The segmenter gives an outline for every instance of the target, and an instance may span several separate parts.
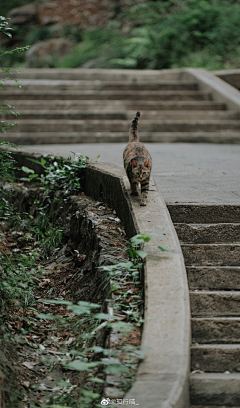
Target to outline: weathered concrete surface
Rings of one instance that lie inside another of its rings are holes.
[[[239,266],[240,262],[240,244],[185,244],[185,243],[181,245],[186,265],[206,265],[219,266],[223,265],[228,266]]]
[[[146,408],[165,407],[188,407],[188,381],[190,328],[188,294],[184,264],[178,240],[165,205],[158,192],[155,183],[151,181],[147,207],[143,210],[139,203],[139,197],[130,197],[130,192],[128,180],[124,175],[122,188],[125,195],[125,204],[123,194],[118,194],[116,190],[120,187],[118,176],[122,174],[122,170],[112,165],[103,164],[101,165],[93,165],[87,169],[86,177],[87,183],[86,192],[108,200],[111,205],[115,202],[115,207],[120,217],[127,211],[126,203],[131,207],[131,212],[134,216],[133,221],[127,219],[128,231],[135,227],[135,232],[142,232],[147,233],[154,232],[166,234],[163,238],[153,237],[150,242],[145,245],[148,255],[145,267],[145,320],[142,344],[146,351],[146,357],[139,368],[136,382],[126,397],[135,398],[137,403]],[[161,254],[157,248],[157,243],[161,243],[174,252]]]
[[[217,266],[196,266],[192,267],[188,266],[186,267],[188,278],[188,282],[190,290],[221,290],[240,290],[240,266],[231,267],[227,266],[215,267]]]
[[[240,291],[194,291],[190,291],[191,310],[192,316],[197,317],[197,316],[202,317],[225,317],[229,316],[232,317],[236,316],[240,316]]]
[[[192,337],[194,341],[201,344],[202,343],[210,344],[213,343],[217,344],[221,344],[228,343],[226,344],[239,343],[240,323],[240,318],[236,317],[230,317],[226,318],[222,317],[220,318],[192,318]]]
[[[133,81],[127,80],[127,81],[89,80],[60,80],[56,79],[48,79],[44,80],[38,79],[25,79],[21,80],[21,85],[23,85],[25,90],[51,90],[49,89],[58,90],[97,90],[95,89],[104,90],[137,90],[135,89],[142,90],[197,90],[197,84],[193,81],[184,81],[180,82],[176,80],[165,81],[157,80],[154,82],[143,82]],[[4,82],[5,90],[7,86],[13,84],[8,80]]]
[[[236,145],[182,144],[170,144],[146,143],[146,146],[153,159],[153,168],[152,175],[156,182],[159,190],[167,204],[174,203],[179,207],[173,210],[169,205],[169,209],[174,222],[185,222],[189,223],[200,222],[208,223],[217,222],[236,222],[235,217],[233,220],[232,213],[240,219],[240,185],[239,181],[240,165],[240,146]],[[106,162],[123,165],[122,153],[125,147],[124,143],[110,144],[94,144],[58,145],[26,146],[26,151],[39,152],[46,154],[57,154],[67,157],[74,154],[70,151],[79,152],[89,157],[93,160],[96,160],[97,156],[101,155],[101,162]],[[204,208],[197,218],[197,212],[191,204],[206,205],[220,204],[218,209],[214,205],[211,209],[208,205],[208,211]],[[225,206],[225,211],[220,208],[224,204],[231,204],[238,207],[234,209]],[[141,128],[139,134],[141,141]],[[188,203],[191,207],[187,208]]]
[[[200,370],[206,372],[223,372],[227,371],[232,372],[240,372],[240,344],[235,344],[231,345],[227,344],[216,345],[216,344],[211,345],[207,344],[202,345],[193,345],[191,348],[191,370]]]
[[[238,373],[227,374],[217,373],[209,373],[197,374],[190,374],[190,389],[192,404],[198,404],[201,400],[201,404],[205,405],[214,405],[221,406],[226,405],[229,407],[234,407],[240,406],[240,374]]]
[[[223,243],[234,243],[240,242],[240,223],[236,223],[208,224],[184,224],[175,224],[175,227],[179,240],[186,243],[206,244]]]

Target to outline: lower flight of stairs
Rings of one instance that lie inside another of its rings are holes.
[[[192,325],[191,367],[190,382],[190,398],[192,408],[236,407],[240,407],[240,205],[189,205],[173,204],[168,206],[173,221],[182,247],[188,278],[190,294]]]
[[[199,90],[196,82],[188,80],[164,80],[155,72],[148,76],[142,71],[136,71],[131,74],[123,74],[116,70],[109,74],[107,70],[78,70],[78,80],[75,70],[60,71],[56,70],[33,70],[29,69],[22,72],[19,76],[23,80],[14,87],[10,87],[8,81],[0,97],[7,103],[14,106],[20,115],[15,117],[9,114],[1,115],[1,119],[16,122],[17,126],[10,128],[4,139],[23,144],[123,142],[128,142],[129,125],[137,110],[141,110],[141,120],[139,127],[141,142],[198,142],[221,143],[240,143],[240,113],[235,110],[228,110],[226,105],[213,100],[211,93]],[[18,84],[24,87],[19,89]]]

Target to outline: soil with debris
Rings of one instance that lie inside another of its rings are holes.
[[[126,238],[123,226],[116,213],[103,202],[97,202],[81,193],[62,202],[56,200],[54,212],[57,225],[61,224],[63,228],[63,243],[57,248],[50,248],[51,255],[46,258],[41,257],[42,249],[35,236],[18,224],[15,228],[10,222],[2,221],[0,225],[0,257],[4,259],[22,255],[31,259],[33,252],[35,257],[34,266],[30,262],[26,270],[34,276],[33,280],[35,284],[29,292],[27,300],[10,299],[1,312],[1,329],[2,335],[0,359],[0,383],[6,390],[3,396],[6,406],[24,408],[42,407],[46,404],[60,403],[70,405],[79,398],[79,387],[87,382],[90,375],[86,372],[79,374],[78,371],[64,369],[64,364],[73,360],[68,352],[79,347],[80,336],[89,326],[89,322],[83,321],[63,304],[47,304],[46,299],[64,300],[76,302],[80,301],[89,301],[101,304],[101,311],[106,312],[107,306],[106,299],[109,295],[110,281],[105,282],[105,287],[100,283],[105,281],[103,273],[98,267],[127,261]],[[21,189],[15,194],[14,205],[36,218],[37,212],[35,201],[41,198],[42,191]],[[141,330],[137,327],[124,338],[111,335],[111,347],[119,348],[123,340],[130,345],[140,346]],[[126,305],[134,301],[134,295],[140,291],[128,278],[121,282],[126,293]],[[94,345],[104,347],[109,343],[109,330],[97,330],[94,340]],[[91,384],[93,391],[103,395],[106,384],[96,382]],[[106,375],[98,365],[93,375],[101,380],[106,380]],[[36,316],[40,314],[57,316],[60,320],[47,320]],[[127,321],[127,315],[118,311],[116,313],[118,320]],[[3,283],[5,271],[4,267],[0,267]],[[112,297],[118,295],[117,289]],[[111,389],[111,381],[107,386]]]
[[[119,13],[125,11],[134,5],[137,4],[146,2],[146,0],[121,0],[113,2],[109,0],[52,0],[51,1],[45,2],[41,8],[39,8],[39,15],[40,21],[46,21],[46,19],[57,22],[59,24],[75,24],[79,25],[83,28],[94,27],[99,26],[104,27],[111,20],[115,18]]]

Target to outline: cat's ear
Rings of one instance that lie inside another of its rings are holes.
[[[148,159],[144,164],[145,167],[149,167],[150,166],[149,161]]]
[[[136,160],[132,160],[132,164],[131,162],[132,166],[133,167],[137,167],[137,163]]]

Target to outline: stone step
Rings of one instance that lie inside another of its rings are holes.
[[[217,405],[223,406],[234,407],[240,406],[240,374],[238,373],[224,374],[226,373],[202,373],[200,374],[196,373],[190,375],[190,398],[191,404],[196,405],[200,404],[206,407],[208,405],[212,406]]]
[[[21,131],[19,133],[19,127],[14,128],[14,133],[12,133],[13,129],[4,135],[4,140],[23,145],[26,144],[63,144],[86,143],[127,143],[129,138],[128,134],[128,130],[124,132],[54,132],[56,131],[49,132]],[[140,141],[145,142],[172,143],[176,142],[199,143],[229,143],[240,144],[240,132],[223,132],[219,131],[219,132],[153,132],[140,132]],[[31,127],[35,130],[36,126]]]
[[[175,223],[175,227],[178,237],[181,242],[188,243],[229,243],[240,242],[240,223],[229,223],[207,224],[195,224]]]
[[[68,109],[62,110],[53,110],[39,109],[22,110],[21,106],[17,111],[21,120],[30,119],[40,119],[44,118],[45,120],[54,119],[82,120],[86,119],[91,120],[124,120],[131,121],[135,115],[137,111],[120,111],[116,112],[112,111],[94,110],[72,110]],[[240,119],[240,115],[238,111],[196,111],[174,111],[141,111],[141,118],[145,120],[219,120]],[[12,114],[0,115],[1,119],[11,119],[13,118]]]
[[[134,90],[132,91],[141,90],[197,90],[198,88],[197,83],[190,81],[157,81],[153,83],[149,82],[131,81],[117,81],[85,80],[32,80],[22,79],[17,85],[23,86],[25,91],[28,90],[128,90]],[[4,81],[4,88],[8,87],[13,85],[12,81]]]
[[[187,266],[186,269],[188,278],[189,290],[218,290],[222,291],[231,290],[240,290],[240,266],[231,267],[229,266],[223,266],[219,267],[213,266],[197,266],[193,267]]]
[[[192,345],[191,350],[191,370],[200,370],[206,372],[227,372],[225,371],[234,372],[240,372],[240,344],[220,344],[222,345],[216,344],[203,344],[201,345]]]
[[[123,100],[127,99],[136,101],[141,99],[151,101],[191,101],[205,101],[211,100],[211,95],[209,92],[201,91],[184,91],[180,90],[172,91],[131,91],[127,91],[85,90],[80,91],[76,90],[72,91],[58,90],[39,90],[35,91],[33,90],[17,89],[11,88],[13,89],[4,91],[1,94],[4,100],[12,99],[25,100],[46,100],[44,99],[53,100]]]
[[[209,265],[214,266],[240,266],[240,243],[226,244],[185,244],[184,242],[181,246],[186,266],[205,266]]]
[[[200,344],[206,343],[211,344],[211,343],[218,344],[229,344],[240,343],[240,318],[234,317],[222,317],[208,318],[192,318],[192,340]]]
[[[203,111],[222,111],[227,109],[225,104],[212,101],[163,101],[165,102],[157,101],[150,101],[138,100],[134,101],[126,100],[111,100],[111,102],[100,100],[87,100],[83,101],[79,100],[24,100],[20,101],[16,99],[14,100],[8,100],[8,104],[14,105],[18,109],[27,109],[42,110],[46,109],[57,110],[64,110],[68,109],[73,110],[89,110],[118,111],[131,111],[135,112],[140,109],[141,112],[148,111],[154,111],[165,110],[169,111],[184,110],[189,110],[194,111],[198,110]]]
[[[17,122],[17,126],[10,130],[13,132],[33,132],[37,129],[40,132],[91,132],[95,131],[100,132],[122,132],[126,131],[128,134],[129,128],[129,121],[121,120],[70,120],[66,119],[50,120],[52,119],[46,120],[36,119],[30,120],[18,119],[17,116],[13,122]],[[141,120],[141,132],[195,132],[199,131],[214,132],[224,130],[240,130],[240,121],[233,120],[231,121],[208,120],[204,121],[191,120],[187,121],[182,120],[162,120],[164,121],[156,120]]]
[[[90,69],[86,68],[66,69],[61,69],[31,68],[22,70],[19,73],[15,71],[11,74],[11,78],[25,79],[27,80],[31,79],[42,80],[63,80],[87,80],[92,81],[96,80],[109,81],[134,81],[132,82],[141,81],[152,82],[164,80],[165,81],[174,80],[174,81],[180,77],[182,73],[180,69],[172,70],[148,70],[118,69]],[[5,79],[6,74],[0,71],[0,77]]]
[[[236,205],[228,204],[224,205],[220,204],[182,204],[180,203],[176,204],[167,204],[173,223],[201,223],[205,224],[212,223],[238,223],[240,219],[240,205]]]
[[[190,291],[191,313],[193,317],[228,317],[240,316],[240,291]]]

